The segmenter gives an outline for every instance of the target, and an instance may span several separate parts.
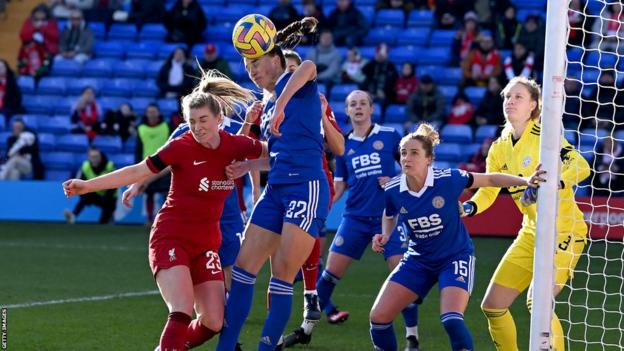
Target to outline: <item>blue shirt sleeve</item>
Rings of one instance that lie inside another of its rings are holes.
[[[393,134],[393,154],[395,158],[399,163],[400,161],[400,152],[399,147],[402,137],[395,129],[395,131]]]
[[[180,136],[186,132],[190,130],[189,125],[185,122],[179,125],[170,136],[168,140],[172,140]]]
[[[468,172],[463,170],[457,169],[451,169],[451,175],[453,192],[459,197],[463,191],[463,190],[472,185],[473,180],[472,175]]]
[[[336,166],[336,168],[334,176],[334,180],[347,182],[348,178],[348,174],[346,166],[344,157],[342,156],[337,156],[335,160]]]
[[[397,215],[398,211],[395,205],[393,197],[391,192],[390,189],[384,192],[385,202],[385,215],[388,217],[393,217]]]

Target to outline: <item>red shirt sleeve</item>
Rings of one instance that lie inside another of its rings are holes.
[[[325,112],[326,116],[330,122],[333,127],[340,133],[342,134],[342,131],[338,125],[334,114],[332,108],[331,110],[331,106],[328,104],[327,108]]]
[[[254,159],[259,158],[262,152],[262,146],[261,142],[257,140],[247,136],[239,135],[233,135],[233,143],[235,155],[235,159]]]
[[[175,154],[180,155],[180,151],[175,151],[179,149],[180,139],[178,138],[169,141],[164,145],[154,154],[146,158],[146,163],[150,170],[154,173],[158,173],[169,166],[173,165],[176,160]]]

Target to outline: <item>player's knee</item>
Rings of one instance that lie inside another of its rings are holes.
[[[394,318],[394,316],[393,316],[385,310],[374,305],[370,312],[369,317],[370,322],[375,323],[382,324],[392,322]]]
[[[223,325],[223,315],[218,313],[214,314],[210,313],[206,313],[198,317],[202,325],[207,328],[216,332],[220,331],[222,329]]]

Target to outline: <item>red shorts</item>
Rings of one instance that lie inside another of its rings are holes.
[[[149,249],[149,262],[154,278],[160,270],[182,265],[189,267],[193,284],[196,285],[208,281],[223,281],[224,277],[218,253],[218,250],[208,250],[196,255],[190,254],[188,249],[178,240],[160,240],[154,243],[150,242]]]

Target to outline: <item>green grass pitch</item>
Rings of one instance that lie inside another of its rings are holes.
[[[7,309],[8,350],[154,350],[167,314],[166,307],[158,294],[147,263],[147,228],[136,226],[69,225],[42,223],[19,223],[1,222],[0,227],[0,306],[21,305]],[[382,257],[369,250],[361,261],[355,263],[335,290],[334,301],[341,308],[351,312],[350,320],[340,326],[329,325],[324,319],[317,327],[308,350],[371,350],[371,346],[368,330],[368,314],[380,286],[389,271]],[[498,238],[476,238],[476,280],[472,298],[466,313],[466,322],[473,335],[476,350],[494,350],[487,329],[487,323],[479,308],[480,303],[491,275],[511,240]],[[448,339],[439,321],[439,300],[435,287],[420,309],[419,331],[423,350],[449,350]],[[256,350],[265,314],[268,274],[266,266],[258,277],[252,312],[242,332],[241,341],[245,350]],[[526,349],[529,336],[529,315],[525,307],[525,297],[521,296],[511,309],[518,327],[518,338],[521,349]],[[302,303],[302,283],[297,283],[293,312],[287,331],[296,328],[301,323]],[[575,327],[574,332],[581,339],[593,336],[618,342],[616,337],[600,330]],[[403,321],[399,315],[395,323],[400,348],[404,345]],[[57,300],[56,304],[26,306],[22,305]],[[215,348],[214,340],[198,349],[209,350]],[[93,301],[74,301],[104,296],[109,298]],[[611,303],[618,305],[620,301],[615,296]],[[601,316],[597,314],[595,323],[599,325]],[[587,264],[582,259],[579,265]]]

